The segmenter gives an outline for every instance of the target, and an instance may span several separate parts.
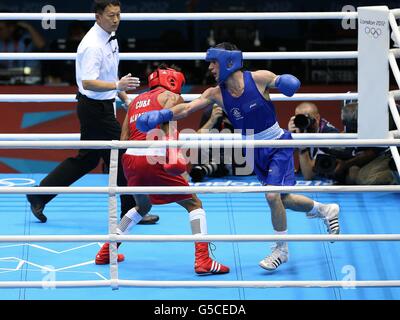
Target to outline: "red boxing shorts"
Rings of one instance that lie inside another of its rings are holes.
[[[169,174],[164,170],[163,165],[158,163],[154,164],[150,164],[148,161],[147,156],[141,156],[124,154],[122,157],[122,163],[125,176],[129,186],[189,186],[188,182],[181,176],[174,176]],[[159,195],[153,194],[149,195],[151,203],[156,205],[176,202],[192,198],[192,194],[167,194]]]

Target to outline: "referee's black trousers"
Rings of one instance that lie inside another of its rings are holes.
[[[77,113],[79,118],[81,130],[81,140],[120,140],[121,127],[114,114],[113,100],[94,100],[78,93],[77,98],[78,98]],[[99,159],[103,159],[108,166],[110,162],[110,149],[81,149],[76,157],[72,157],[68,158],[61,163],[41,181],[40,186],[69,186],[98,166]],[[133,195],[121,195],[121,216],[135,206],[135,201]],[[127,182],[123,170],[121,162],[121,157],[125,150],[119,149],[117,186],[127,186]],[[57,195],[53,194],[39,196],[45,205]]]

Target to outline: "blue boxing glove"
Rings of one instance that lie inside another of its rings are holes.
[[[299,88],[301,84],[299,80],[295,76],[288,74],[284,74],[279,76],[278,77],[275,81],[275,85],[279,90],[282,93],[287,96],[291,97]]]
[[[140,116],[138,118],[136,122],[136,128],[140,131],[145,133],[153,129],[158,125],[162,123],[171,121],[173,118],[173,113],[171,110],[167,109],[163,109],[158,111],[153,111],[147,112]]]

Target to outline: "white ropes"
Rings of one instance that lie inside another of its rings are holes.
[[[389,91],[388,101],[390,113],[391,113],[397,129],[400,130],[400,116],[397,108],[395,99],[399,96],[399,90]],[[395,57],[399,57],[400,49],[391,49],[389,52],[389,56],[388,58],[390,67],[395,78],[398,87],[400,88],[400,71]],[[389,14],[389,23],[391,27],[394,42],[398,45],[400,44],[400,33],[395,16],[396,14],[393,9]],[[397,148],[391,145],[390,150],[393,158],[398,172],[400,173],[400,156],[399,152]],[[392,137],[396,137],[394,133],[392,133]]]
[[[396,59],[393,52],[390,52],[389,55],[389,63],[396,81],[397,84],[399,88],[400,86],[400,71],[396,61]]]
[[[400,52],[397,48],[393,50],[390,50],[389,55],[389,64],[396,81],[398,87],[400,88],[400,71],[396,59],[396,54]],[[395,105],[394,98],[395,94],[398,94],[398,91],[389,94],[389,106],[397,127],[398,129],[400,128],[399,123],[399,115],[397,109]],[[393,13],[391,12],[389,15],[389,22],[392,29],[392,33],[394,36],[395,43],[400,44],[400,32]]]
[[[392,49],[391,51],[390,49],[388,60],[389,58],[389,63],[397,84],[400,89],[400,72],[396,59],[400,51],[399,49]],[[393,11],[389,13],[389,23],[391,27],[394,38],[395,43],[399,44],[400,46],[400,33]],[[391,99],[396,95],[394,94],[398,94],[398,91],[391,94],[389,96],[389,104]],[[395,113],[399,114],[398,113],[397,110]],[[400,128],[399,126],[396,127]],[[393,115],[393,110],[392,113]]]
[[[397,128],[400,128],[400,117],[399,113],[397,109],[396,103],[395,101],[392,93],[390,93],[389,96],[389,105],[390,111],[393,117],[393,119],[395,123]]]
[[[304,242],[317,242],[324,241],[328,242],[337,241],[400,241],[400,234],[349,234],[345,235],[321,234],[292,234],[290,235],[202,235],[204,236],[196,235],[110,235],[61,235],[57,236],[51,235],[38,235],[16,236],[0,236],[0,242],[10,242],[14,243],[21,242],[107,242],[109,241],[114,242],[118,241],[131,242],[192,242],[196,241],[235,242],[270,242],[275,241]]]
[[[358,98],[358,93],[299,93],[290,98],[282,94],[270,94],[271,101],[301,101],[305,100],[310,101],[323,101],[346,100],[353,100]],[[76,94],[0,94],[0,102],[76,102]],[[199,97],[199,94],[182,94],[183,99],[186,101],[191,101]],[[128,94],[129,98],[133,99],[137,97],[137,94]]]
[[[308,288],[316,287],[333,288],[376,287],[400,287],[400,280],[379,280],[357,281],[268,281],[181,281],[165,281],[131,280],[125,280],[119,279],[115,281],[107,280],[83,281],[55,281],[53,284],[45,281],[6,281],[0,282],[0,288],[47,288],[51,286],[51,288],[70,288],[93,287],[108,287],[112,286],[121,287],[134,287],[143,288],[148,287],[157,288],[191,288],[195,287],[200,288],[281,288],[286,287],[299,288],[303,287]]]
[[[307,59],[356,59],[358,55],[357,51],[327,51],[325,52],[243,52],[243,58],[246,60],[262,60]],[[143,53],[120,53],[120,60],[164,60],[204,60],[206,53],[202,52],[179,52],[175,53],[171,52],[163,53],[145,52]],[[0,60],[75,60],[76,56],[76,53],[55,53],[49,52],[43,53],[25,52],[23,53],[15,52],[9,53],[0,53]]]
[[[390,52],[393,53],[396,58],[399,58],[400,56],[400,49],[390,49]]]
[[[72,133],[68,134],[0,134],[0,141],[13,141],[17,140],[22,141],[45,141],[43,140],[52,141],[73,141],[80,140],[80,133]]]
[[[282,236],[272,235],[221,235],[193,236],[181,235],[167,236],[163,235],[151,236],[120,236],[110,233],[109,235],[71,236],[0,236],[0,242],[54,242],[111,241],[111,247],[115,246],[115,241],[240,241],[331,241],[400,241],[400,234],[363,235],[286,235]],[[21,193],[25,194],[32,193],[91,193],[107,193],[114,198],[116,194],[130,192],[138,194],[141,190],[144,194],[181,193],[252,192],[264,192],[268,191],[279,192],[297,191],[302,192],[344,192],[345,190],[353,192],[357,190],[362,192],[376,190],[383,192],[400,192],[400,186],[343,186],[305,187],[276,187],[272,186],[260,187],[169,187],[40,187],[0,188],[0,193]],[[118,263],[111,263],[110,270],[111,280],[89,281],[56,281],[50,285],[54,287],[111,287],[116,290],[119,286],[136,287],[236,287],[256,287],[260,288],[271,287],[342,287],[349,282],[333,281],[223,281],[218,282],[214,281],[147,281],[125,280],[118,279]],[[30,281],[24,282],[0,282],[0,287],[5,288],[40,288],[47,287],[49,283]],[[384,286],[391,287],[400,286],[400,281],[394,280],[384,281],[352,281],[351,286]],[[115,176],[116,168],[112,166],[110,175]],[[115,261],[117,252],[113,251],[111,259]],[[117,142],[107,142],[108,147],[115,147],[109,145]],[[247,142],[249,141],[232,141],[221,142]],[[49,142],[54,145],[63,142]],[[200,142],[210,144],[209,140]],[[33,142],[39,145],[45,142]],[[197,144],[200,141],[189,141]],[[11,145],[19,142],[11,141]],[[355,144],[361,141],[355,139]],[[22,145],[28,142],[22,141]],[[162,141],[164,145],[169,143]],[[218,143],[222,141],[210,141]],[[137,144],[138,140],[132,143]],[[261,141],[251,141],[256,143]]]
[[[0,141],[46,141],[76,141],[80,140],[80,133],[71,133],[69,134],[0,134]],[[179,140],[183,141],[190,140],[242,140],[242,135],[239,133],[230,134],[226,133],[200,133],[202,134],[180,132],[179,136]],[[357,139],[357,133],[303,133],[299,134],[295,133],[292,136],[294,140],[304,140],[317,139],[321,140],[330,139]]]
[[[202,13],[121,13],[121,20],[128,21],[171,21],[175,20],[186,21],[192,21],[237,20],[290,20],[294,19],[299,20],[324,19],[355,19],[359,16],[357,12],[245,12],[247,13],[239,12],[235,13],[231,12],[223,12],[219,13],[213,12],[206,12]],[[0,20],[41,20],[45,21],[52,20],[95,20],[95,15],[90,13],[45,13],[0,13]]]
[[[170,147],[189,148],[212,147],[241,148],[245,147],[249,148],[260,147],[286,148],[291,147],[330,147],[334,146],[339,147],[355,147],[353,146],[366,147],[400,146],[400,140],[393,139],[361,139],[317,140],[231,140],[195,141],[171,141],[160,140],[154,141],[60,141],[0,141],[0,149],[44,149],[48,148],[55,149],[108,149],[117,148],[121,149],[132,148],[142,148],[151,147],[155,148]]]
[[[390,11],[389,16],[389,23],[392,30],[392,35],[393,33],[395,44],[396,42],[399,46],[400,44],[400,32],[397,24],[396,19],[392,11],[391,13]]]
[[[372,186],[362,185],[340,186],[333,186],[207,186],[206,188],[202,186],[178,187],[155,186],[143,187],[53,187],[0,187],[0,194],[90,194],[178,194],[188,194],[197,193],[201,194],[232,193],[264,193],[268,192],[279,193],[328,193],[361,192],[400,192],[400,185],[376,185]]]
[[[391,12],[394,16],[395,18],[400,17],[400,9],[394,9],[392,10],[391,11]]]

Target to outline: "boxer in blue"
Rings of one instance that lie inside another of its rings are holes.
[[[142,115],[137,121],[137,127],[140,131],[147,132],[164,122],[181,119],[189,114],[212,104],[217,104],[223,108],[235,128],[241,130],[246,139],[263,140],[271,140],[292,139],[290,132],[281,129],[276,119],[275,109],[269,97],[269,89],[274,87],[287,96],[291,96],[300,88],[300,82],[294,75],[284,74],[278,76],[268,70],[261,70],[253,72],[242,70],[243,63],[242,52],[233,44],[225,42],[207,50],[206,61],[210,62],[209,69],[219,85],[204,91],[199,98],[187,103],[182,103],[170,109],[149,112]],[[273,227],[276,234],[280,235],[287,234],[286,209],[303,212],[310,218],[321,218],[327,227],[328,234],[338,234],[340,230],[339,225],[339,206],[335,204],[322,204],[302,195],[290,194],[266,193],[266,199],[270,208]],[[263,185],[290,186],[295,185],[293,154],[293,148],[256,148],[254,156],[254,170],[259,180]],[[271,254],[260,261],[260,267],[273,272],[279,265],[288,261],[288,244],[284,241],[279,241],[273,244]]]

